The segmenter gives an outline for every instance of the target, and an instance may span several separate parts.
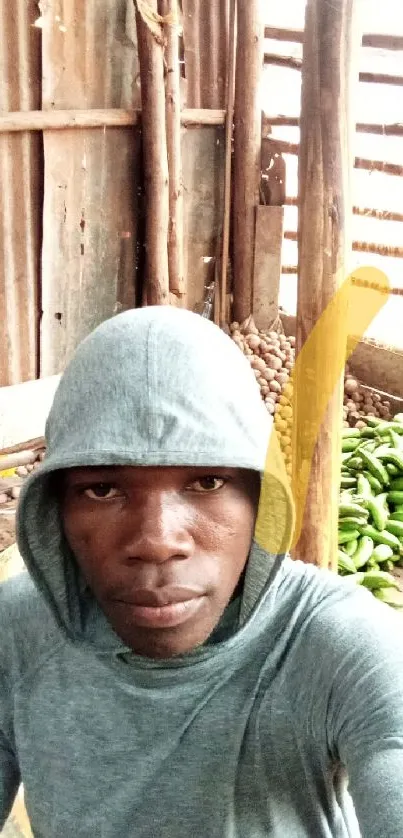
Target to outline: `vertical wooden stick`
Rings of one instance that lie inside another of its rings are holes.
[[[166,76],[165,86],[166,106],[166,125],[167,147],[169,179],[169,211],[168,246],[169,291],[181,297],[185,292],[183,240],[183,193],[181,151],[181,109],[179,59],[179,17],[178,0],[161,0],[160,7],[162,16],[169,16],[172,21],[165,26],[166,42],[165,54]]]
[[[221,278],[220,282],[221,302],[220,307],[221,325],[224,325],[226,318],[226,308],[227,282],[229,255],[230,223],[231,217],[231,185],[232,163],[232,148],[235,88],[235,56],[236,34],[236,0],[230,0],[230,11],[228,35],[228,48],[227,53],[228,57],[227,78],[226,103],[225,148],[224,200],[224,207],[221,264]]]
[[[319,0],[308,0],[307,4],[302,81],[301,135],[299,167],[299,271],[296,336],[298,353],[347,274],[351,248],[350,219],[352,215],[350,180],[353,167],[351,133],[354,123],[351,102],[353,83],[359,79],[355,61],[360,45],[359,30],[355,23],[356,0],[332,0],[331,4]],[[312,422],[307,420],[307,412],[315,410],[315,392],[319,393],[324,369],[328,368],[336,353],[346,355],[346,319],[341,311],[311,365],[294,383],[294,493],[298,496],[298,476],[310,469],[309,485],[301,534],[294,554],[296,558],[337,570],[337,528],[343,394],[341,380],[329,405],[317,442],[313,461],[309,463],[304,453]]]
[[[136,19],[141,86],[143,155],[147,207],[146,230],[146,269],[147,301],[148,305],[169,304],[169,281],[167,241],[168,237],[169,211],[168,167],[165,112],[165,94],[162,31],[160,43],[149,28],[139,12],[135,1],[136,11]],[[158,14],[157,0],[149,0],[150,10]]]
[[[252,298],[254,246],[255,212],[259,199],[261,128],[261,110],[259,100],[259,90],[263,61],[263,41],[264,29],[261,0],[237,0],[237,43],[235,92],[234,177],[234,319],[241,321],[251,314]]]

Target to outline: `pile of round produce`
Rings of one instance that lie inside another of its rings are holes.
[[[230,336],[249,360],[260,388],[262,397],[269,412],[273,415],[288,474],[291,475],[292,461],[293,390],[292,373],[295,361],[295,337],[287,336],[280,330],[258,330],[251,315],[243,323],[233,322],[230,326]],[[359,428],[366,425],[366,415],[387,419],[391,418],[390,401],[362,386],[347,366],[345,372],[343,418],[343,424],[346,428],[353,427]]]
[[[350,575],[356,582],[369,588],[376,597],[394,607],[403,609],[403,596],[395,579],[391,573],[396,565],[403,566],[403,414],[398,414],[392,422],[373,417],[367,417],[365,427],[343,429],[341,484],[340,493],[338,543],[339,541],[338,568],[341,575]]]

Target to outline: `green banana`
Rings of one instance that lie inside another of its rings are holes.
[[[360,532],[358,528],[350,530],[342,531],[338,530],[338,544],[340,545],[359,538]]]
[[[358,548],[358,541],[359,540],[355,539],[348,542],[343,545],[344,551],[347,555],[351,557],[356,551]]]
[[[380,531],[373,526],[368,524],[359,528],[360,535],[365,535],[371,538],[374,542],[388,545],[395,551],[400,553],[402,548],[399,539],[394,535],[386,530]]]
[[[382,588],[394,588],[399,590],[399,586],[393,576],[389,573],[379,570],[369,570],[364,574],[363,585],[371,590]]]
[[[376,562],[381,564],[386,561],[390,560],[393,555],[393,549],[389,546],[385,544],[378,544],[374,549],[371,558]]]
[[[373,539],[368,536],[363,536],[358,543],[358,547],[356,551],[351,558],[353,562],[356,569],[358,570],[366,564],[371,556],[373,552],[374,548],[374,543]]]
[[[352,574],[355,573],[356,569],[355,565],[350,556],[349,556],[341,550],[338,550],[338,567],[339,571],[341,571]]]
[[[388,503],[390,503],[398,505],[403,505],[403,491],[401,490],[393,490],[388,493],[387,498]]]
[[[342,431],[342,439],[353,438],[361,437],[361,433],[359,428],[352,428],[348,427],[350,428],[343,428]]]
[[[373,496],[372,491],[371,485],[368,479],[362,474],[357,474],[357,493],[362,496],[370,498]]]
[[[386,524],[385,529],[391,533],[395,535],[401,540],[403,537],[403,521],[397,520],[395,519],[391,520],[389,519]]]
[[[381,492],[382,492],[382,487],[383,489],[381,482],[370,472],[366,470],[363,471],[363,476],[367,479],[373,491],[377,494]],[[403,487],[403,482],[402,484],[402,489]]]
[[[389,485],[390,481],[389,475],[383,464],[372,454],[365,450],[361,450],[360,455],[365,464],[367,468],[379,481],[382,485],[387,486]]]
[[[354,516],[352,517],[364,518],[368,518],[368,510],[364,508],[358,504],[352,502],[350,503],[343,503],[339,505],[339,514],[340,518]]]
[[[374,596],[381,601],[390,606],[396,609],[403,609],[403,596],[400,591],[396,591],[395,589],[391,588],[387,588],[383,587],[385,588],[380,588],[373,591]]]

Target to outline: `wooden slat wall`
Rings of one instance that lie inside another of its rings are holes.
[[[18,135],[6,134],[0,136],[0,387],[35,377],[37,369],[37,322],[40,240],[42,201],[41,174],[42,166],[41,135],[23,132]],[[1,62],[0,111],[28,111],[40,107],[40,31],[32,26],[38,15],[38,4],[33,0],[0,0],[0,50]]]
[[[44,132],[45,173],[44,196],[44,231],[42,251],[42,288],[41,375],[52,375],[62,370],[80,340],[99,323],[121,309],[135,304],[136,245],[137,239],[137,199],[140,163],[140,139],[138,130],[110,128]],[[133,0],[89,0],[84,4],[78,0],[48,1],[43,13],[43,108],[130,108],[138,104],[136,95],[138,70]]]

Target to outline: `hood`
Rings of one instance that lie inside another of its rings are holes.
[[[20,552],[31,576],[64,632],[74,640],[88,638],[88,621],[93,626],[104,619],[86,586],[64,537],[58,505],[50,490],[50,475],[57,470],[75,466],[102,465],[220,466],[254,469],[263,475],[272,425],[250,365],[233,341],[216,326],[198,315],[172,307],[148,307],[122,313],[103,323],[81,343],[60,381],[46,425],[46,456],[42,464],[28,479],[21,494],[17,517],[17,539]],[[272,503],[265,493],[265,509],[260,508],[258,519],[267,523],[281,552],[285,552],[290,542],[292,522],[292,505],[286,476],[277,463],[272,475],[264,476],[272,492]],[[240,619],[245,620],[268,581],[276,561],[263,548],[253,544],[247,566]],[[90,608],[91,620],[85,619]]]

